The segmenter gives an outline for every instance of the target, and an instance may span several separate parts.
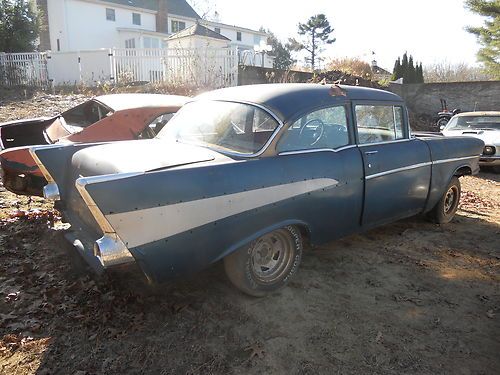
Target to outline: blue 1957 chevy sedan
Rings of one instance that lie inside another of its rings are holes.
[[[156,282],[199,270],[223,258],[229,279],[247,294],[260,296],[284,286],[297,271],[301,259],[303,241],[319,244],[416,214],[425,213],[436,222],[445,223],[453,219],[460,197],[459,176],[476,173],[484,142],[475,138],[413,137],[409,131],[407,110],[401,98],[389,92],[357,87],[304,84],[276,84],[228,88],[203,94],[184,106],[155,139],[101,144],[56,145],[33,147],[31,153],[49,183],[44,192],[46,197],[59,200],[58,206],[71,226],[72,241],[79,252],[97,271],[135,261],[149,280]]]

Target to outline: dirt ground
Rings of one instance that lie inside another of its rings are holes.
[[[220,263],[193,277],[152,288],[144,286],[136,275],[114,274],[94,281],[88,274],[74,271],[58,217],[51,204],[37,198],[18,197],[0,188],[0,373],[12,375],[27,374],[388,374],[500,374],[500,175],[482,173],[478,176],[462,178],[462,202],[456,218],[448,225],[434,225],[421,218],[413,218],[340,240],[306,252],[299,272],[288,287],[272,296],[258,299],[243,295],[231,286]],[[56,109],[35,98],[15,104],[4,102],[0,109],[0,122],[26,114],[15,110],[21,106],[33,116]]]

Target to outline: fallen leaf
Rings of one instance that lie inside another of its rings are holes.
[[[255,343],[249,346],[244,349],[245,352],[250,352],[249,357],[250,360],[256,357],[259,358],[264,358],[265,354],[265,352],[260,343]]]

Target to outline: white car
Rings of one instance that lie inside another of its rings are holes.
[[[471,136],[481,139],[485,144],[479,163],[483,167],[490,166],[494,168],[495,172],[500,173],[500,111],[491,111],[487,112],[466,112],[458,114],[452,117],[445,127],[441,129],[442,133],[446,136]]]

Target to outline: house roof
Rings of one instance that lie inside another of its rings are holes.
[[[159,0],[167,2],[167,12],[170,14],[192,18],[199,19],[201,18],[192,7],[188,4],[186,0]]]
[[[203,20],[202,22],[209,26],[223,28],[225,27],[233,29],[240,31],[248,31],[252,33],[259,34],[263,36],[269,35],[265,32],[257,30],[251,29],[245,27],[241,27],[236,25],[225,24],[225,23]]]
[[[166,2],[166,8],[168,13],[171,14],[185,17],[190,18],[200,19],[201,18],[192,7],[188,4],[186,0],[98,0],[104,2],[113,3],[126,6],[134,7],[156,11],[160,10],[159,9],[159,1],[163,1]]]
[[[181,31],[172,35],[168,38],[169,40],[182,38],[195,35],[200,36],[227,41],[230,41],[230,39],[198,23]]]
[[[374,74],[387,75],[391,75],[393,74],[384,69],[376,65],[375,65],[373,66],[372,67],[372,71]]]

